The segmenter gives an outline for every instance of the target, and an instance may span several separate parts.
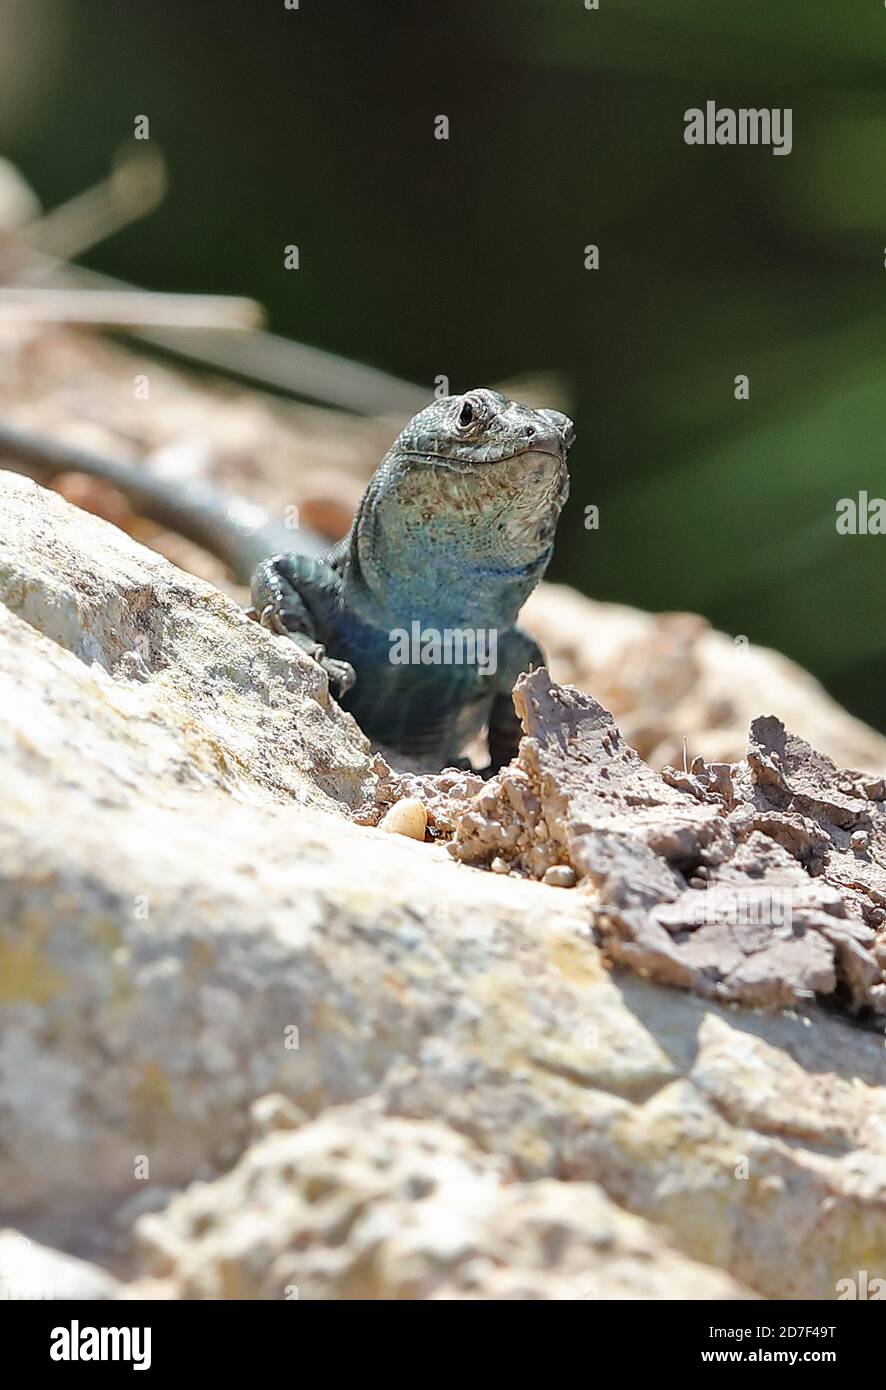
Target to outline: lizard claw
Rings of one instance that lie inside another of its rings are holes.
[[[341,699],[356,683],[356,673],[352,665],[348,662],[327,657],[325,646],[287,628],[275,604],[268,604],[261,612],[258,620],[262,626],[279,635],[287,637],[294,642],[309,656],[318,663],[327,676],[330,684],[336,688],[337,697]]]
[[[356,673],[352,665],[347,662],[330,658],[323,655],[319,660],[320,667],[326,672],[329,682],[337,687],[337,698],[341,698],[352,688],[356,681]]]
[[[258,616],[258,621],[260,625],[270,631],[279,635],[290,636],[277,610],[273,604],[267,604]],[[254,608],[246,612],[255,612]]]

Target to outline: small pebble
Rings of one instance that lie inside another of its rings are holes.
[[[869,838],[867,831],[859,830],[850,835],[850,845],[851,849],[857,852],[863,852],[868,848]]]
[[[573,868],[567,865],[553,865],[546,870],[541,881],[546,885],[567,888],[574,887],[577,881],[577,876]]]
[[[390,807],[381,820],[378,828],[387,832],[400,834],[420,841],[424,840],[427,827],[427,812],[424,804],[418,798],[403,798]]]
[[[492,861],[490,867],[492,872],[499,874],[508,874],[510,871],[510,866],[501,856],[496,856]]]

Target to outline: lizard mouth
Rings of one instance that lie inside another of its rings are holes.
[[[535,447],[530,445],[508,454],[471,460],[454,458],[450,455],[444,455],[428,453],[411,453],[406,455],[411,461],[459,473],[465,473],[509,463],[528,456],[547,457],[556,462],[565,463],[567,448],[565,444],[559,449]]]

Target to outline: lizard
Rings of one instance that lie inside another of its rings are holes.
[[[266,628],[292,641],[322,667],[338,700],[376,744],[428,766],[465,766],[462,750],[486,726],[491,773],[516,754],[521,729],[510,696],[518,675],[545,663],[539,644],[517,625],[518,612],[549,566],[558,518],[568,495],[567,455],[575,434],[572,421],[559,411],[522,405],[487,387],[435,399],[408,422],[378,465],[360,501],[348,534],[330,549],[311,533],[287,531],[253,508],[202,483],[179,483],[0,424],[0,457],[13,458],[43,479],[69,469],[100,477],[122,491],[140,513],[200,543],[228,564],[239,581],[251,583],[252,613]],[[443,660],[432,644],[430,659],[397,664],[391,657],[395,632],[486,636],[487,659]]]

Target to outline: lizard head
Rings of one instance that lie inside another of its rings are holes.
[[[380,465],[362,500],[355,529],[361,575],[379,591],[389,595],[397,581],[415,611],[434,614],[449,594],[454,613],[467,621],[474,610],[489,621],[509,622],[542,575],[550,557],[558,518],[568,494],[567,453],[575,435],[571,419],[556,410],[530,408],[486,387],[435,400],[407,424]]]
[[[559,514],[569,492],[566,456],[575,436],[571,419],[556,410],[530,408],[488,388],[475,388],[462,395],[442,397],[417,414],[401,433],[392,450],[397,502],[414,525],[422,524],[427,543],[432,546],[436,536],[450,554],[462,545],[467,549],[497,549],[502,564],[517,566],[549,551]]]
[[[477,388],[460,395],[440,398],[413,417],[398,438],[393,448],[400,456],[463,472],[527,455],[547,454],[563,463],[574,438],[574,428],[571,419],[556,410],[532,408],[510,400],[499,392],[486,388]]]

